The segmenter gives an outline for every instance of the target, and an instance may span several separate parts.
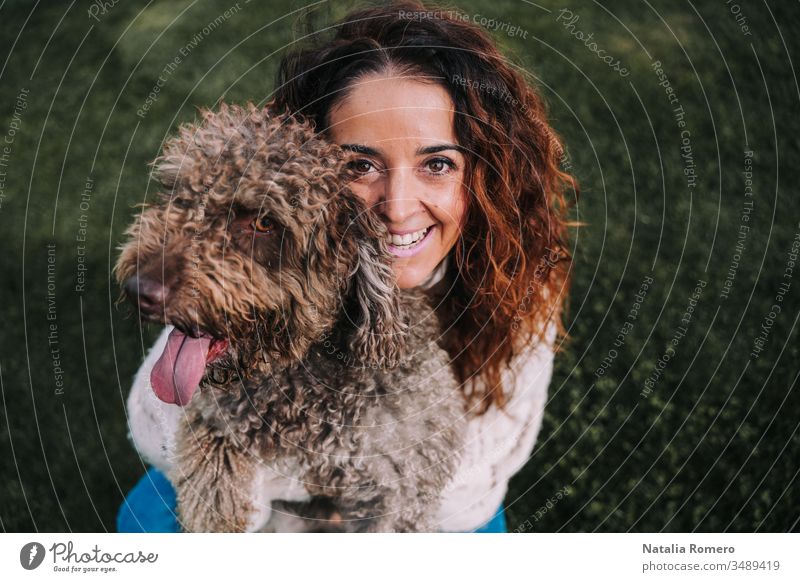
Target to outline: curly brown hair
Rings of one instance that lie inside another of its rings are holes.
[[[569,337],[561,320],[569,295],[571,257],[568,246],[568,209],[578,197],[578,183],[560,167],[565,153],[560,139],[549,124],[544,101],[513,64],[506,59],[485,30],[454,10],[408,0],[354,10],[330,28],[332,35],[316,34],[312,45],[289,52],[282,60],[276,76],[274,106],[310,119],[319,133],[329,131],[329,113],[364,76],[389,70],[418,80],[436,83],[448,91],[455,107],[455,132],[460,145],[468,151],[464,184],[469,194],[465,227],[451,254],[447,276],[450,285],[440,309],[444,323],[443,338],[470,410],[482,415],[493,403],[503,408],[508,396],[501,383],[501,370],[509,367],[516,352],[531,342],[544,340],[547,327],[553,322],[559,338]]]

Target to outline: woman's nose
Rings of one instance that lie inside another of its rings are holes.
[[[378,203],[378,213],[385,217],[387,223],[398,226],[404,225],[408,218],[417,212],[420,205],[419,195],[414,183],[414,168],[404,167],[388,168],[388,175],[384,183],[383,191]]]

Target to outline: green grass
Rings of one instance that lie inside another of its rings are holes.
[[[588,224],[574,234],[574,278],[568,322],[573,341],[558,357],[544,424],[532,458],[512,482],[507,500],[510,527],[534,531],[784,531],[797,528],[800,506],[796,459],[800,458],[797,411],[799,269],[790,280],[783,277],[791,244],[800,229],[798,87],[789,59],[800,61],[791,24],[800,17],[795,6],[741,4],[752,36],[744,36],[723,2],[669,3],[616,2],[607,10],[591,2],[571,3],[576,25],[631,71],[625,79],[616,74],[556,19],[562,4],[503,0],[486,6],[476,1],[454,3],[466,15],[482,15],[523,28],[527,38],[495,35],[511,59],[527,70],[550,104],[553,124],[564,137],[583,192],[575,215]],[[14,118],[15,94],[30,91],[6,162],[0,218],[0,262],[3,272],[0,443],[0,526],[7,531],[113,531],[117,505],[145,469],[126,437],[125,401],[134,372],[155,335],[112,304],[118,293],[110,275],[121,233],[149,191],[147,165],[179,122],[193,119],[198,105],[269,98],[277,57],[302,34],[293,28],[294,15],[268,26],[277,17],[301,6],[297,2],[246,5],[194,48],[168,79],[145,118],[136,116],[161,71],[190,40],[233,2],[118,3],[96,23],[82,9],[40,4],[28,19],[28,3],[6,2],[0,10],[4,95],[0,119],[0,140],[5,139]],[[748,238],[727,300],[720,297],[736,245],[744,199],[744,149],[753,149],[754,203]],[[658,59],[685,111],[697,177],[696,188],[688,191],[680,151],[680,130],[651,64]],[[648,398],[640,392],[678,329],[698,278],[707,281],[688,328]],[[654,279],[631,330],[602,378],[594,373],[607,356],[646,275]],[[749,355],[782,281],[791,282],[759,359]],[[54,244],[55,321],[48,320],[48,244]],[[85,244],[86,288],[76,293],[80,244]],[[58,347],[64,385],[56,388],[52,348]],[[88,208],[80,206],[87,176],[94,180]],[[75,240],[86,214],[86,242]],[[349,4],[336,2],[332,10],[338,18]],[[57,344],[47,343],[54,322]]]

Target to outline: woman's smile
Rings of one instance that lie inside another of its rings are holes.
[[[402,235],[389,232],[389,251],[397,257],[410,257],[416,255],[428,242],[433,235],[436,226],[432,225],[420,230],[410,233]]]

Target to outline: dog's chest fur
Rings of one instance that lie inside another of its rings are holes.
[[[262,460],[277,466],[284,463],[299,464],[307,490],[313,494],[323,494],[326,488],[360,480],[359,467],[384,463],[387,478],[425,469],[426,462],[449,464],[442,456],[448,447],[429,447],[430,439],[449,441],[456,447],[461,435],[462,412],[460,395],[456,390],[447,353],[436,344],[440,324],[421,292],[404,294],[403,305],[409,324],[407,355],[400,366],[389,369],[360,368],[334,340],[323,340],[313,346],[303,361],[287,368],[269,372],[251,371],[243,377],[236,377],[225,386],[204,383],[187,410],[190,423],[200,423],[243,450],[258,454]]]

